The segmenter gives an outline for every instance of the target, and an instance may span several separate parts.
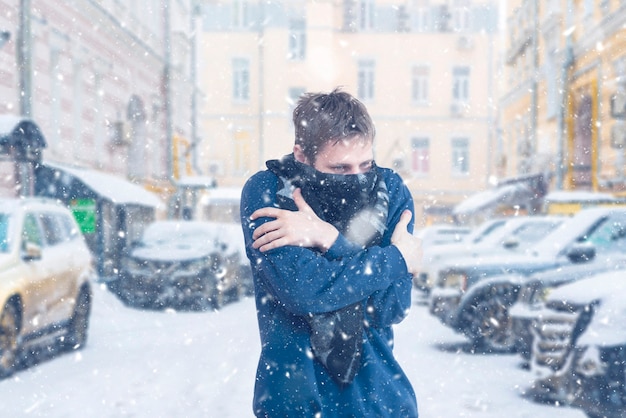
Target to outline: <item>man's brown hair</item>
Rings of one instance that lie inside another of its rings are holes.
[[[348,139],[359,138],[366,141],[373,141],[375,136],[375,128],[366,108],[362,103],[351,95],[337,88],[329,93],[306,93],[301,96],[293,113],[293,121],[295,129],[295,143],[301,147],[303,153],[310,162],[315,162],[317,152],[328,143]]]

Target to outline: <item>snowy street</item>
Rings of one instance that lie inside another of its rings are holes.
[[[12,377],[0,382],[0,407],[4,417],[252,417],[251,404],[259,344],[253,299],[249,298],[226,306],[220,311],[197,313],[156,312],[134,310],[126,307],[105,288],[94,286],[94,304],[88,343],[84,350],[63,355],[17,373]],[[464,343],[464,339],[443,326],[420,305],[414,305],[408,317],[396,330],[396,353],[416,389],[421,418],[482,417],[489,418],[586,417],[581,411],[534,404],[521,397],[519,393],[531,383],[530,373],[519,368],[520,358],[512,355],[471,355],[456,349]]]

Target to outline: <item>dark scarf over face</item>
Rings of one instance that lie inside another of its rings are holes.
[[[282,188],[277,192],[279,204],[294,208],[293,199],[293,192],[294,188],[300,188],[304,199],[317,215],[321,219],[333,225],[351,241],[366,247],[380,244],[387,220],[389,199],[385,183],[379,175],[378,168],[374,165],[368,173],[347,175],[323,173],[309,165],[298,162],[291,153],[280,160],[271,160],[266,163],[268,169],[277,175],[282,182]]]
[[[287,209],[295,209],[293,198],[293,188],[301,188],[303,197],[319,218],[332,224],[351,241],[360,245],[364,248],[380,244],[386,225],[388,213],[389,198],[386,186],[375,165],[368,173],[352,175],[342,175],[323,173],[316,170],[311,166],[297,162],[292,153],[279,160],[272,160],[267,162],[268,169],[277,175],[282,182],[282,187],[277,193],[277,199],[281,207]],[[315,356],[326,368],[330,375],[339,386],[343,387],[351,383],[361,365],[364,321],[363,303],[358,302],[354,304],[330,313],[310,315],[307,319],[311,329],[311,347]]]

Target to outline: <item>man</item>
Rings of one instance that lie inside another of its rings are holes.
[[[421,245],[412,234],[413,200],[401,178],[391,170],[377,167],[373,158],[374,126],[364,106],[349,94],[336,89],[328,94],[306,94],[300,99],[293,116],[296,136],[293,154],[267,162],[268,170],[257,173],[248,180],[242,192],[241,215],[247,253],[252,265],[262,350],[258,366],[253,410],[257,417],[418,417],[417,405],[412,387],[393,355],[393,325],[401,321],[410,309],[412,280],[410,272],[417,270],[421,261]]]

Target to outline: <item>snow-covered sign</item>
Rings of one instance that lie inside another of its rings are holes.
[[[78,179],[82,182],[94,192],[116,204],[134,204],[158,208],[162,205],[161,200],[154,194],[143,188],[117,176],[95,170],[75,167],[70,167],[55,163],[46,162],[45,165],[49,167],[66,173]]]

